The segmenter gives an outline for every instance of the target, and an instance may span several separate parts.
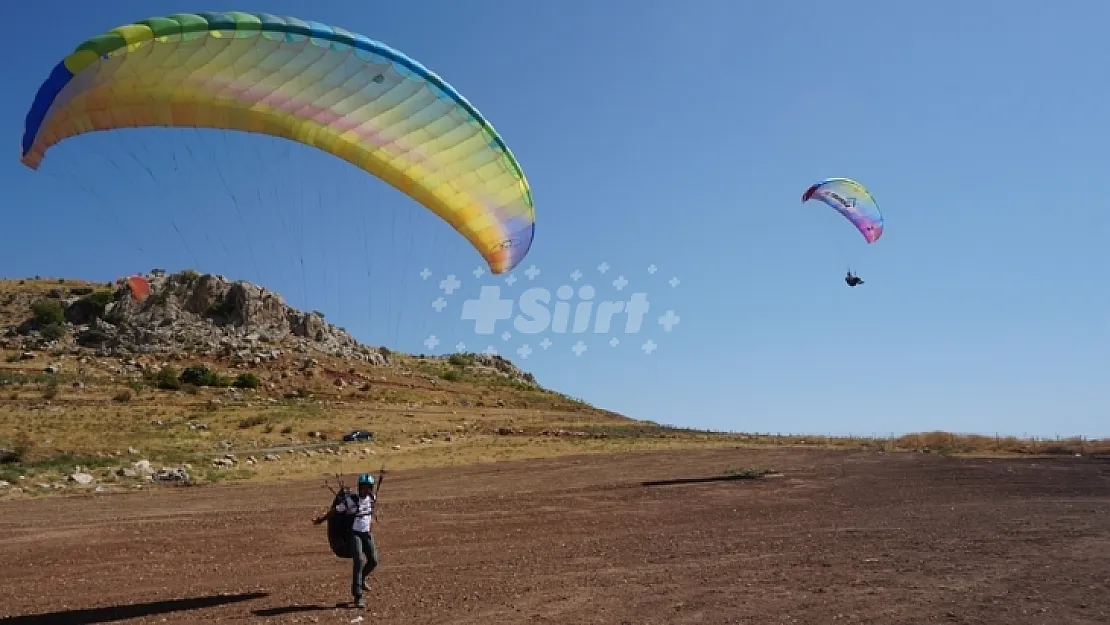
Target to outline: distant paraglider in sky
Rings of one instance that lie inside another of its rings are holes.
[[[267,134],[315,147],[345,160],[397,188],[447,222],[481,254],[494,274],[514,269],[528,253],[534,237],[533,195],[519,163],[489,121],[451,86],[415,60],[383,44],[340,28],[294,18],[241,12],[205,13],[158,16],[122,26],[87,40],[56,65],[41,86],[27,114],[20,161],[36,170],[50,147],[77,134],[134,127],[209,128]]]
[[[883,217],[874,198],[861,183],[846,178],[829,178],[809,187],[802,196],[803,203],[813,199],[818,200],[831,207],[848,220],[860,233],[868,244],[874,243],[882,236],[884,229]],[[855,287],[865,283],[849,269],[844,281],[851,287]]]
[[[845,178],[830,178],[809,187],[803,195],[802,202],[816,199],[828,205],[850,221],[863,236],[869,244],[877,241],[883,234],[883,217],[873,197],[865,187],[856,181]]]

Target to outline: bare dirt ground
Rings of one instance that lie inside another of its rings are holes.
[[[968,623],[1109,623],[1110,614],[1110,462],[1089,458],[971,460],[920,454],[777,449],[649,452],[387,473],[376,533],[382,558],[365,612],[335,605],[349,600],[349,560],[335,559],[311,518],[331,501],[320,480],[286,485],[165,488],[129,494],[0,503],[0,621],[2,625],[56,623],[350,623],[361,615],[364,623],[557,624],[616,623]],[[758,480],[645,486],[642,482],[715,475],[748,465],[780,470],[784,476]]]

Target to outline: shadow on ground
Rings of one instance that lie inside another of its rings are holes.
[[[0,625],[87,625],[125,620],[214,607],[266,597],[269,593],[244,593],[242,594],[226,594],[105,607],[62,611],[31,615],[8,617],[0,617]]]
[[[736,475],[723,475],[703,477],[677,478],[653,481],[647,481],[641,482],[642,486],[650,487],[653,486],[663,486],[720,482],[735,481],[748,481],[760,479],[763,476],[754,475],[738,474]]]

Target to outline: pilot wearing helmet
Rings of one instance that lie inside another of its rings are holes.
[[[370,590],[367,579],[378,563],[377,549],[370,530],[376,497],[373,490],[375,481],[372,475],[364,473],[358,478],[358,495],[352,494],[341,500],[325,514],[314,519],[314,524],[320,524],[338,515],[353,517],[350,538],[352,562],[352,594],[355,607],[366,608],[362,592]]]

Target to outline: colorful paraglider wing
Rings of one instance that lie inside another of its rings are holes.
[[[343,158],[404,192],[448,222],[481,253],[495,274],[513,269],[529,251],[534,236],[534,199],[518,162],[491,124],[451,86],[420,64],[388,46],[334,26],[271,15],[229,12],[169,15],[122,26],[84,42],[55,67],[40,88],[27,115],[21,161],[36,170],[48,148],[69,137],[92,131],[148,126],[217,128],[268,134],[304,143]]]
[[[149,282],[144,278],[140,276],[132,276],[126,279],[127,286],[133,298],[140,303],[146,300],[149,296],[151,292],[151,288]]]
[[[803,203],[811,199],[817,199],[828,205],[845,217],[855,226],[869,243],[877,241],[883,234],[883,218],[873,197],[862,185],[855,181],[843,178],[830,178],[808,188],[801,199]]]

